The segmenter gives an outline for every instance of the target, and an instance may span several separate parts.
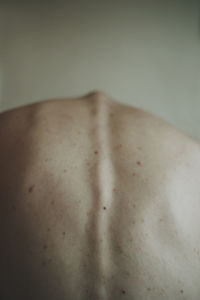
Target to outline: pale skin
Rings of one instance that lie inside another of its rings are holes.
[[[1,238],[0,257],[0,299],[31,300],[112,300],[116,299],[141,300],[183,300],[199,300],[200,289],[200,146],[198,142],[160,118],[136,107],[121,104],[101,92],[95,92],[82,97],[50,100],[21,107],[0,114],[0,213],[1,219],[0,234]]]

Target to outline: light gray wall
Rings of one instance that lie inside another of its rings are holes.
[[[199,22],[200,2],[193,0],[189,1],[179,0],[142,1],[126,0],[76,1],[43,1],[25,2],[16,1],[8,4],[5,0],[0,3],[1,28],[0,33],[0,106],[2,111],[19,106],[52,98],[76,96],[82,95],[96,89],[103,91],[120,102],[143,108],[158,115],[186,132],[195,138],[200,139],[200,43]]]

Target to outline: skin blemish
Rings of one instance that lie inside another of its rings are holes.
[[[90,166],[90,162],[87,162],[87,165]]]
[[[179,290],[181,291],[179,292],[183,294],[185,292],[183,290]]]
[[[44,260],[42,263],[43,268],[44,267],[46,266],[46,262]]]
[[[45,243],[43,246],[43,249],[47,250],[45,249],[47,249],[47,245]]]
[[[141,165],[141,162],[139,161],[137,161],[137,165]]]
[[[98,151],[93,152],[96,154],[98,154]]]
[[[12,205],[12,210],[15,211],[16,211],[16,206],[14,205]]]
[[[53,199],[51,202],[51,205],[54,205],[55,201]]]
[[[135,224],[137,222],[133,221],[132,224]]]
[[[110,113],[109,116],[112,117],[115,115],[112,113]]]
[[[138,150],[142,150],[142,147],[138,146],[137,148]]]
[[[30,186],[28,190],[30,194],[32,192],[35,186],[34,184]]]
[[[137,173],[132,173],[132,176],[135,176],[136,174]]]
[[[120,145],[115,146],[115,149],[120,149],[122,146],[122,144],[118,144]]]
[[[141,222],[144,223],[144,219],[142,217]]]
[[[29,250],[29,253],[32,257],[33,253],[33,252],[30,248]]]
[[[106,210],[106,207],[104,205],[103,209]]]
[[[66,114],[62,114],[62,116],[68,119],[73,121],[73,119],[71,115],[64,113]]]
[[[97,113],[96,108],[93,108],[91,112],[92,112],[93,115],[96,115]]]
[[[65,169],[62,171],[65,173],[68,171]]]
[[[113,188],[113,191],[116,191],[116,188]]]
[[[126,294],[126,291],[124,290],[122,290],[122,294]]]
[[[159,221],[162,222],[163,222],[163,218],[160,218]]]
[[[149,287],[146,289],[149,291],[151,291],[151,288]]]
[[[133,208],[136,208],[136,206],[137,205],[133,204]]]
[[[50,228],[47,228],[47,231],[50,232]]]
[[[62,235],[65,236],[66,232],[62,232]]]

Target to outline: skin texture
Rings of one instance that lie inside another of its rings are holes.
[[[0,299],[14,300],[67,300],[121,300],[158,300],[162,299],[179,300],[199,300],[200,290],[200,232],[199,228],[200,202],[200,145],[190,137],[158,117],[138,108],[122,104],[97,91],[79,98],[55,99],[20,107],[0,114],[0,235],[1,239],[0,256]]]

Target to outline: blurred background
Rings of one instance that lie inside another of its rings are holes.
[[[164,119],[196,139],[200,140],[200,1],[170,0],[151,1],[147,0],[119,0],[51,1],[7,1],[0,1],[0,112],[31,103],[57,98],[82,96],[94,90],[100,90],[119,102],[139,107],[151,112]]]

